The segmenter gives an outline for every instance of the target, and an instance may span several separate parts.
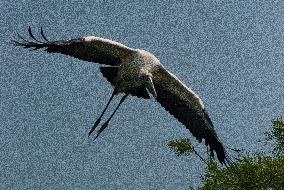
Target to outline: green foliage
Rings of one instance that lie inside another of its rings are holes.
[[[266,140],[272,140],[277,143],[273,149],[274,156],[267,156],[263,154],[245,155],[239,155],[234,163],[227,167],[221,167],[216,163],[209,160],[205,160],[199,155],[198,155],[189,139],[174,140],[169,142],[168,145],[171,149],[175,151],[178,156],[192,153],[197,155],[207,166],[205,173],[202,176],[203,185],[198,188],[190,187],[190,189],[207,190],[224,190],[228,189],[233,190],[259,190],[272,189],[279,190],[284,189],[284,121],[281,117],[272,121],[272,130],[266,134],[267,136]]]
[[[273,124],[271,132],[267,133],[267,140],[274,140],[276,141],[276,145],[273,150],[273,153],[277,155],[284,155],[284,120],[282,118],[279,118],[272,120],[272,124]]]
[[[169,148],[175,152],[177,156],[186,155],[187,155],[193,152],[194,149],[191,142],[188,138],[184,139],[178,139],[169,141],[168,144],[167,144]]]
[[[284,157],[278,157],[274,159],[263,155],[258,155],[250,156],[248,155],[243,157],[236,162],[228,168],[220,168],[215,162],[210,164],[202,178],[203,183],[203,187],[197,188],[200,190],[223,190],[227,189],[236,190],[244,190],[249,189],[253,190],[270,189],[284,189]]]
[[[197,156],[198,156],[200,160],[201,160],[207,165],[209,161],[205,160],[194,148],[194,147],[191,142],[188,138],[184,138],[186,139],[179,139],[173,140],[168,142],[168,147],[175,152],[177,156],[186,155],[188,155],[192,153]]]

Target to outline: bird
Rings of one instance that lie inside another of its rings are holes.
[[[34,50],[43,49],[49,53],[61,53],[85,61],[98,63],[100,71],[113,88],[112,93],[106,105],[101,113],[96,119],[88,134],[89,136],[95,133],[94,140],[104,131],[120,106],[129,95],[145,99],[154,99],[191,132],[194,137],[201,143],[203,139],[210,152],[210,157],[214,157],[214,152],[217,156],[217,158],[222,165],[227,163],[228,158],[227,153],[222,142],[217,135],[212,122],[208,114],[203,102],[197,94],[189,87],[164,67],[154,55],[146,50],[131,48],[118,42],[95,36],[89,36],[65,40],[51,41],[47,39],[43,31],[42,27],[40,28],[41,40],[37,39],[33,34],[30,27],[28,27],[28,32],[31,39],[27,40],[18,33],[18,40],[12,40],[13,45],[25,48],[30,48]],[[121,99],[110,116],[104,123],[100,125],[103,116],[114,97],[119,94],[123,94]]]

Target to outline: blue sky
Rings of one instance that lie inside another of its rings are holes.
[[[1,189],[35,189],[44,187],[66,189],[184,189],[191,184],[200,184],[199,176],[203,170],[203,164],[194,156],[177,157],[165,146],[169,140],[190,137],[201,153],[206,150],[205,146],[196,142],[187,129],[178,122],[154,100],[142,100],[134,97],[128,98],[111,122],[109,126],[95,142],[87,137],[87,133],[106,103],[112,91],[110,84],[104,80],[98,69],[98,65],[82,61],[62,55],[50,54],[12,47],[8,42],[17,37],[16,31],[27,37],[27,27],[31,26],[36,34],[42,25],[48,39],[55,40],[73,38],[91,35],[112,39],[131,47],[145,49],[155,54],[166,68],[176,75],[196,92],[203,100],[220,138],[227,146],[240,148],[252,152],[262,151],[269,152],[271,147],[259,141],[270,128],[270,120],[283,114],[284,109],[283,80],[283,52],[284,6],[282,1],[186,1],[182,2],[158,1],[154,2],[138,1],[83,1],[58,2],[54,1],[1,1],[0,6],[0,53],[0,99],[0,145],[0,185]]]

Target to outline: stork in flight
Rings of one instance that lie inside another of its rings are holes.
[[[101,64],[100,69],[103,76],[110,82],[113,87],[113,92],[107,104],[91,129],[88,136],[90,136],[99,125],[102,117],[106,111],[110,103],[114,96],[120,93],[124,94],[117,106],[111,115],[100,127],[96,132],[95,138],[97,138],[108,125],[115,113],[128,95],[136,96],[140,98],[149,99],[151,95],[171,114],[188,129],[192,134],[201,143],[205,138],[205,145],[209,147],[211,156],[214,157],[214,150],[221,164],[225,164],[228,159],[224,148],[214,129],[213,124],[208,115],[201,99],[188,87],[174,75],[165,69],[158,59],[152,54],[144,50],[130,48],[120,43],[99,37],[91,36],[74,39],[55,41],[49,41],[45,36],[42,29],[40,31],[43,42],[35,38],[29,26],[28,31],[33,41],[28,41],[19,35],[20,41],[12,41],[14,45],[26,48],[32,48],[35,50],[43,48],[49,53],[60,53],[74,57],[82,60]]]

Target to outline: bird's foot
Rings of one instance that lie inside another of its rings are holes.
[[[108,125],[109,124],[109,120],[107,121],[103,124],[102,125],[100,129],[98,130],[96,135],[93,140],[95,140],[101,133]]]
[[[99,124],[101,121],[101,117],[99,117],[96,121],[92,128],[91,129],[88,134],[88,138],[89,137]]]

